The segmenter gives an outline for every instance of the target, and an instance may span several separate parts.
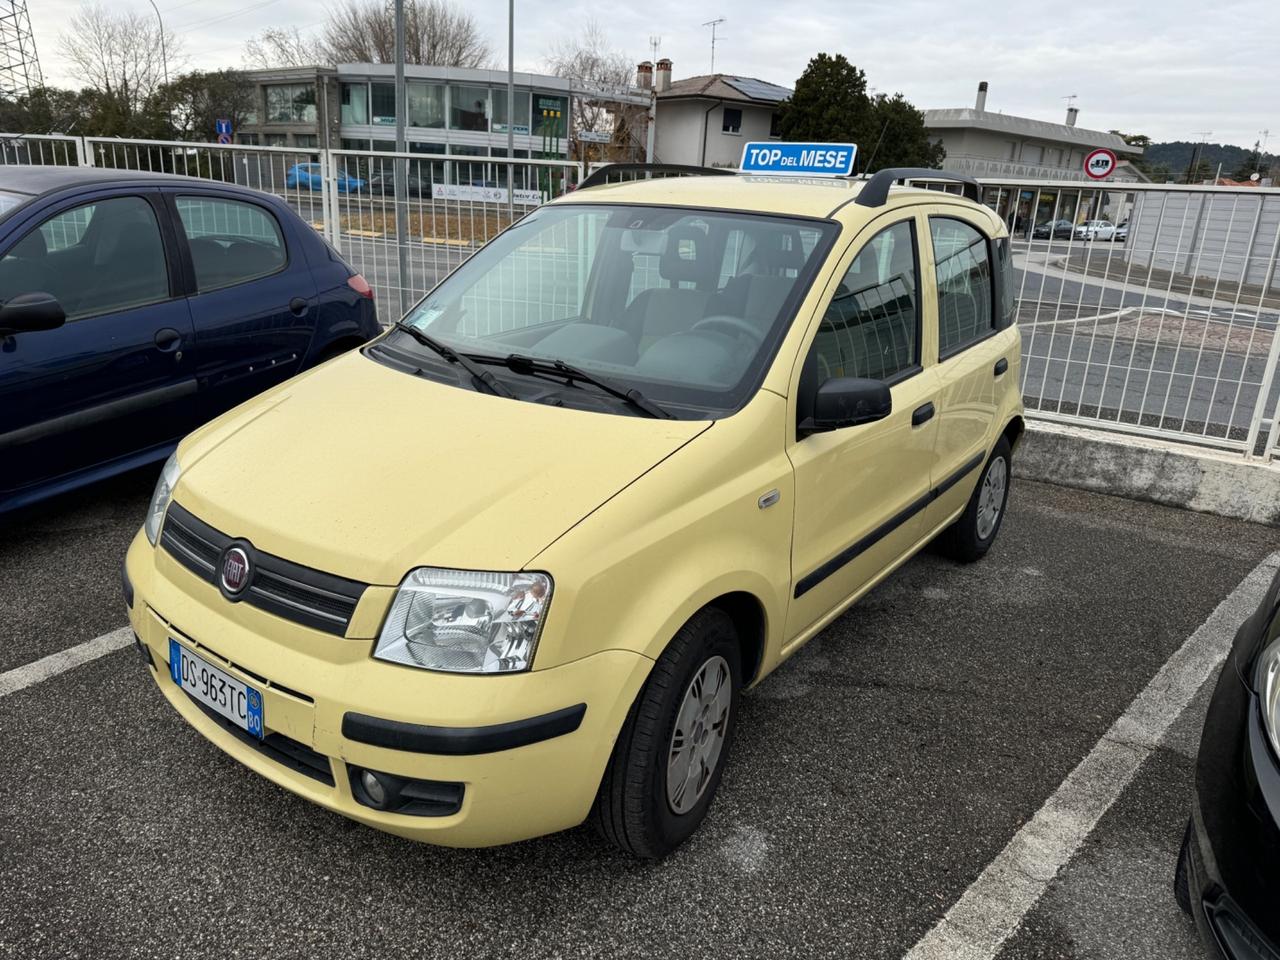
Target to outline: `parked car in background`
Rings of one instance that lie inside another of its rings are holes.
[[[1108,241],[1113,240],[1116,228],[1111,222],[1104,220],[1088,220],[1076,227],[1075,234],[1077,239],[1088,241]]]
[[[1197,759],[1193,805],[1174,875],[1174,893],[1179,906],[1193,917],[1201,937],[1213,956],[1230,960],[1266,960],[1280,956],[1280,649],[1280,574],[1276,575],[1257,609],[1238,630],[1209,702]]]
[[[1130,224],[1126,221],[1116,227],[1112,237],[1113,241],[1118,242],[1126,242]]]
[[[371,287],[279,198],[233,185],[161,174],[86,167],[4,166],[0,168],[0,513],[168,456],[178,439],[195,427],[290,376],[366,341],[378,331]]]
[[[289,168],[286,174],[285,187],[318,191],[323,190],[323,179],[320,163],[298,163]],[[345,171],[341,171],[334,175],[338,193],[355,193],[365,188],[367,181],[350,175]]]
[[[1033,239],[1070,239],[1074,233],[1075,226],[1070,220],[1060,219],[1043,223],[1036,226],[1033,231]]]
[[[430,180],[424,179],[415,174],[411,173],[406,176],[406,192],[408,196],[419,198],[430,198],[432,194],[432,185]],[[394,196],[394,174],[389,172],[375,176],[369,179],[369,192],[384,196]]]

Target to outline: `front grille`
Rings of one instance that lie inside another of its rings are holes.
[[[169,505],[159,543],[176,560],[203,580],[220,587],[220,569],[223,552],[233,543],[245,551],[252,569],[251,579],[241,593],[235,596],[224,593],[231,602],[244,602],[290,621],[340,636],[345,634],[366,584],[308,568],[256,549],[252,545],[210,527],[176,502]]]
[[[335,784],[330,763],[326,757],[303,744],[279,733],[272,732],[260,740],[194,698],[189,699],[224,730],[236,737],[240,742],[254,749],[278,763],[294,771],[331,787]]]

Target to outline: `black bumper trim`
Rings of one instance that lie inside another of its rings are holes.
[[[579,728],[586,711],[586,703],[582,703],[543,715],[522,720],[481,727],[443,727],[388,720],[357,713],[344,713],[341,734],[349,740],[390,749],[419,753],[454,756],[487,754],[537,743],[573,732]]]

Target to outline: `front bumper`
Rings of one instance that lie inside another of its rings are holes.
[[[373,827],[416,840],[455,846],[484,846],[525,839],[574,826],[586,819],[617,735],[653,663],[627,651],[606,651],[551,669],[504,676],[447,675],[372,660],[373,638],[335,637],[223,599],[219,592],[149,544],[140,532],[126,557],[126,575],[134,590],[131,625],[151,657],[156,685],[184,719],[220,748],[268,779],[322,806]],[[262,691],[267,737],[260,743],[209,714],[172,681],[168,668],[170,638],[176,639],[233,676]],[[404,777],[463,786],[460,809],[442,817],[383,812],[357,802],[349,774],[351,766]],[[531,726],[540,738],[529,743]]]
[[[1198,930],[1214,955],[1232,960],[1280,960],[1280,800],[1280,769],[1263,728],[1259,700],[1240,676],[1234,655],[1224,666],[1208,710],[1197,765],[1190,870],[1192,908]],[[1258,629],[1255,617],[1242,630]]]

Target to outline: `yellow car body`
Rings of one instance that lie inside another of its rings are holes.
[[[125,559],[131,621],[161,691],[183,718],[221,749],[283,787],[364,824],[414,839],[455,846],[479,846],[519,840],[574,826],[587,817],[622,726],[654,664],[684,622],[709,604],[727,611],[742,637],[743,683],[758,683],[815,633],[961,516],[974,493],[982,465],[1002,436],[1014,443],[1022,429],[1017,325],[995,326],[977,342],[941,361],[931,216],[967,222],[995,241],[1007,235],[997,216],[975,203],[938,191],[898,189],[879,207],[858,206],[858,182],[799,183],[748,177],[681,178],[587,189],[552,204],[638,204],[801,215],[835,221],[836,235],[752,397],[735,413],[717,420],[653,419],[529,403],[415,378],[354,351],[257,397],[186,437],[175,455],[181,467],[165,526],[182,510],[263,553],[364,586],[342,635],[299,624],[248,603],[230,603],[220,588],[139,531]],[[906,221],[915,225],[922,324],[918,372],[891,385],[892,411],[878,422],[806,435],[796,427],[801,364],[853,258],[885,226]],[[423,566],[477,570],[546,571],[555,585],[530,670],[500,675],[447,674],[376,660],[370,655],[396,591],[410,569]],[[271,750],[219,722],[176,685],[167,666],[173,640],[261,694]],[[460,806],[445,816],[411,816],[358,803],[347,770],[355,767],[462,786]],[[346,736],[348,714],[429,731],[464,731],[436,754]],[[484,737],[577,709],[563,731],[525,743]],[[914,413],[928,403],[938,415],[913,426]],[[305,764],[331,769],[327,783]]]

